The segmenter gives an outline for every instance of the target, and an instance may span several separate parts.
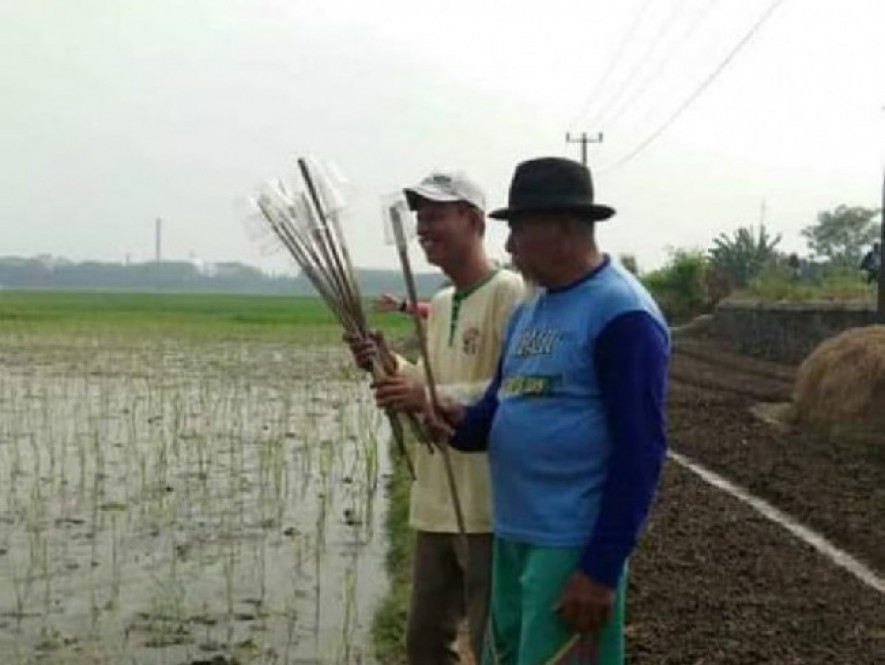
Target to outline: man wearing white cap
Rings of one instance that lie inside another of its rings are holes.
[[[427,321],[429,358],[440,395],[469,402],[481,396],[494,375],[509,315],[523,295],[523,279],[511,271],[500,269],[488,258],[483,243],[485,224],[485,198],[481,189],[463,172],[435,171],[417,185],[404,190],[410,208],[417,213],[417,235],[429,263],[440,267],[452,284],[438,292],[431,301]],[[460,661],[455,644],[459,622],[467,617],[472,650],[480,655],[487,616],[490,582],[492,520],[488,465],[486,455],[471,455],[452,450],[452,463],[463,509],[469,549],[466,558],[459,545],[455,515],[440,454],[432,454],[422,446],[415,449],[416,480],[411,488],[410,525],[416,532],[411,595],[406,643],[409,662],[415,665],[453,664]],[[400,359],[400,374],[375,388],[379,404],[402,411],[423,412],[426,405],[423,368]],[[364,364],[375,351],[371,344],[350,341],[358,363]]]

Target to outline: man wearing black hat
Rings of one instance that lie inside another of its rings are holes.
[[[453,434],[452,445],[466,451],[488,449],[493,491],[494,551],[491,618],[483,662],[519,665],[543,663],[624,663],[623,624],[627,560],[636,543],[657,486],[667,448],[664,406],[669,346],[668,327],[652,298],[635,277],[597,249],[594,223],[612,217],[614,209],[595,203],[590,172],[579,163],[559,158],[541,158],[520,164],[510,188],[509,207],[490,214],[511,226],[507,246],[516,266],[540,288],[517,308],[510,321],[496,378],[480,401],[467,408],[451,403],[430,418],[441,432]]]

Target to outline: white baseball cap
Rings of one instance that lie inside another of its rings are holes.
[[[403,190],[410,208],[415,211],[421,199],[439,202],[454,202],[463,201],[476,207],[481,211],[485,211],[485,195],[481,188],[463,171],[447,171],[439,170],[431,173],[427,176],[417,185]]]

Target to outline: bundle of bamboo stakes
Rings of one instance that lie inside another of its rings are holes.
[[[299,266],[347,334],[352,337],[375,342],[378,352],[369,370],[375,382],[397,373],[397,360],[384,343],[379,344],[368,328],[361,294],[342,227],[341,217],[345,207],[344,199],[329,170],[316,162],[299,157],[297,176],[290,185],[278,179],[264,188],[253,199],[254,204],[269,229]],[[393,227],[405,281],[408,290],[427,377],[427,383],[432,403],[437,406],[436,392],[427,356],[427,345],[423,327],[417,313],[415,283],[408,259],[404,218],[409,212],[398,202],[384,208]],[[408,414],[407,421],[417,439],[431,448],[435,445],[443,456],[447,477],[460,535],[465,536],[464,520],[450,459],[448,446],[444,443],[432,444],[427,433],[415,414]],[[414,469],[405,445],[404,427],[397,414],[388,410],[387,415],[396,444],[414,479]]]

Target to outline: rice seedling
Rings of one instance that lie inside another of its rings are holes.
[[[114,329],[86,328],[60,333],[54,328],[0,330],[3,353],[0,380],[0,615],[7,614],[11,627],[0,633],[0,662],[105,662],[184,663],[217,656],[249,663],[313,658],[332,663],[344,653],[354,660],[364,657],[366,636],[354,617],[370,611],[383,586],[378,544],[370,542],[367,510],[387,461],[364,432],[380,424],[365,390],[337,370],[349,361],[340,351],[312,343],[294,346],[284,335],[228,338],[184,337],[175,329],[153,338]],[[360,525],[347,525],[339,518],[348,509]],[[314,377],[329,370],[335,378],[318,384]],[[358,575],[354,561],[375,573]]]

